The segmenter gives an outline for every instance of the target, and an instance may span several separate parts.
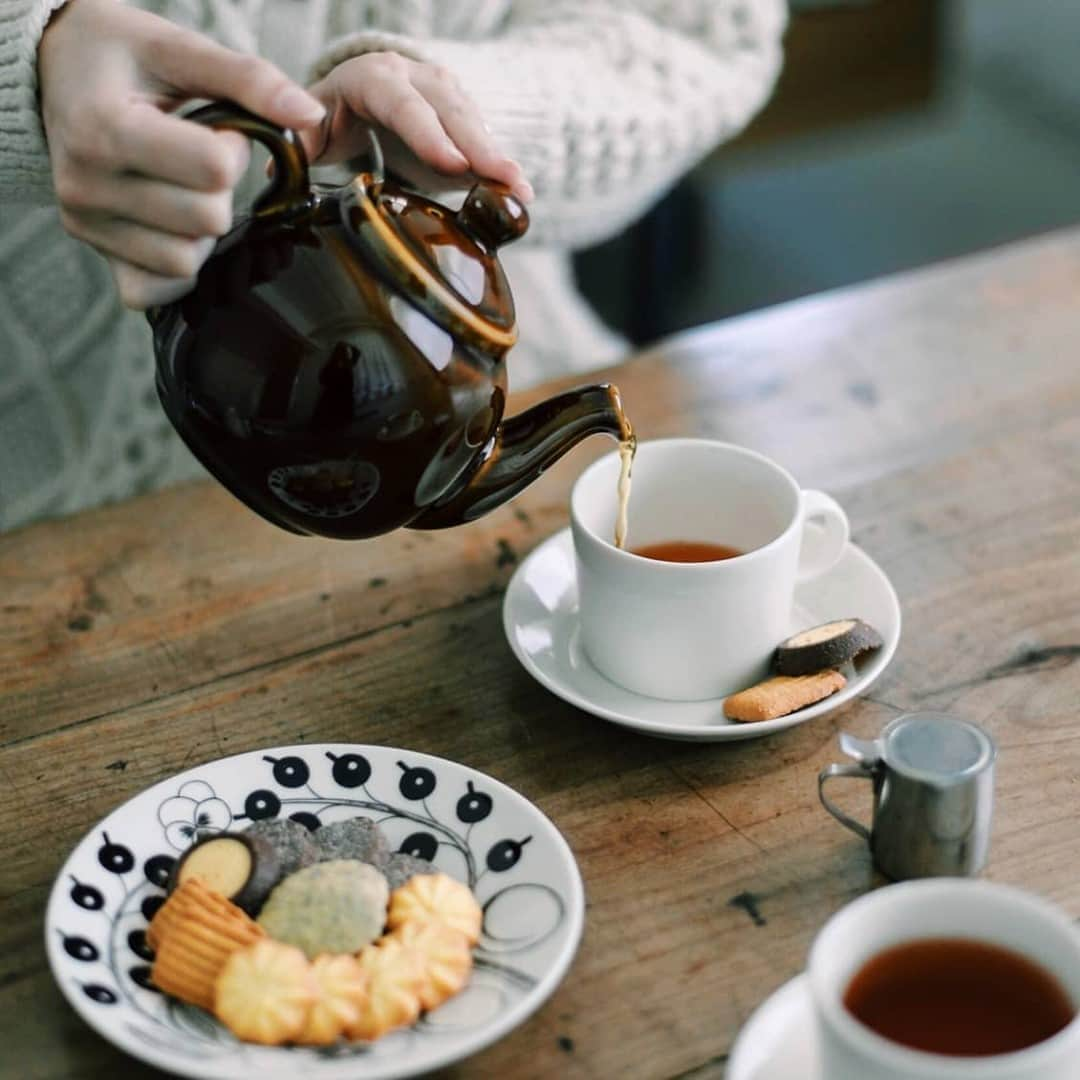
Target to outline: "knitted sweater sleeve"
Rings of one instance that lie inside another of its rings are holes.
[[[53,199],[49,155],[37,103],[37,48],[44,28],[54,10],[62,5],[63,0],[0,0],[0,198],[30,202],[47,202]]]
[[[318,78],[346,59],[367,52],[389,50],[449,68],[476,103],[505,151],[520,162],[537,193],[528,240],[563,247],[582,247],[612,235],[637,217],[689,168],[717,144],[735,135],[767,100],[781,65],[781,40],[786,21],[785,0],[514,0],[497,32],[479,40],[419,39],[399,34],[361,31],[331,43],[314,68]]]

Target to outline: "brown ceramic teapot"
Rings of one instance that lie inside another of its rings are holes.
[[[433,529],[472,520],[512,497],[585,436],[601,431],[623,439],[630,435],[615,386],[594,385],[548,400],[508,420],[503,417],[507,386],[505,358],[516,337],[513,301],[496,253],[499,246],[523,235],[529,221],[523,208],[501,184],[477,183],[457,213],[383,178],[376,145],[376,166],[342,188],[311,187],[304,152],[295,136],[230,104],[213,104],[190,115],[196,122],[240,131],[266,145],[275,159],[275,177],[251,210],[217,246],[187,297],[148,313],[154,334],[159,397],[171,422],[208,470],[247,505],[272,522],[294,532],[340,538],[366,538],[403,525]]]

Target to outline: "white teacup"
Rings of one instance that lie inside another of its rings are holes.
[[[571,523],[576,560],[582,644],[593,665],[608,679],[636,693],[662,699],[686,701],[714,699],[745,688],[764,677],[775,646],[790,633],[795,584],[827,572],[841,556],[849,536],[848,518],[834,500],[820,491],[802,490],[786,470],[755,451],[723,442],[683,438],[642,442],[633,463],[627,551],[613,546],[620,461],[616,452],[595,462],[578,478],[571,495]],[[745,554],[724,560],[700,563],[664,562],[632,554],[633,548],[673,541],[704,542],[732,546]],[[824,528],[806,529],[811,519],[819,519]]]
[[[1075,1080],[1080,1074],[1080,1016],[1050,1038],[1019,1051],[988,1056],[954,1057],[915,1050],[883,1037],[853,1017],[843,1005],[843,996],[854,975],[876,954],[905,942],[930,938],[964,938],[1012,949],[1057,978],[1076,1006],[1080,1006],[1080,932],[1061,911],[1043,899],[1013,887],[961,878],[934,878],[888,886],[864,896],[839,911],[819,933],[812,947],[807,971],[820,1039],[822,1080],[1062,1080]]]

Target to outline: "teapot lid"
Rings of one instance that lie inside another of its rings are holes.
[[[371,173],[362,172],[354,180],[342,205],[343,220],[363,243],[363,250],[375,269],[447,332],[486,352],[503,352],[515,343],[517,335],[514,307],[509,285],[495,252],[498,247],[522,235],[529,225],[525,209],[503,184],[483,181],[473,187],[457,212]]]

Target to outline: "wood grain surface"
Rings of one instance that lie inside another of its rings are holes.
[[[496,1046],[439,1075],[446,1077],[719,1078],[738,1028],[769,993],[800,970],[815,931],[841,905],[880,883],[864,846],[817,805],[816,773],[837,755],[838,730],[869,737],[901,710],[944,708],[984,724],[1000,745],[990,878],[1032,888],[1080,917],[1080,334],[1080,232],[1065,232],[980,256],[728,321],[673,339],[610,373],[642,438],[685,433],[728,439],[767,453],[846,505],[856,541],[889,573],[901,598],[905,626],[896,659],[871,693],[838,712],[765,739],[735,744],[682,744],[640,736],[592,718],[545,692],[517,665],[501,632],[501,595],[521,556],[567,521],[567,492],[583,466],[612,445],[601,437],[579,447],[511,505],[468,527],[347,544],[292,537],[259,520],[213,483],[198,483],[0,536],[0,1077],[81,1078],[160,1076],[101,1041],[67,1006],[49,974],[42,943],[43,909],[56,872],[79,837],[121,801],[180,770],[225,754],[296,741],[382,742],[446,756],[487,772],[531,798],[563,830],[580,864],[588,899],[584,944],[565,981],[542,1010]],[[865,815],[869,791],[841,793],[848,809]],[[517,399],[521,407],[554,388]]]

